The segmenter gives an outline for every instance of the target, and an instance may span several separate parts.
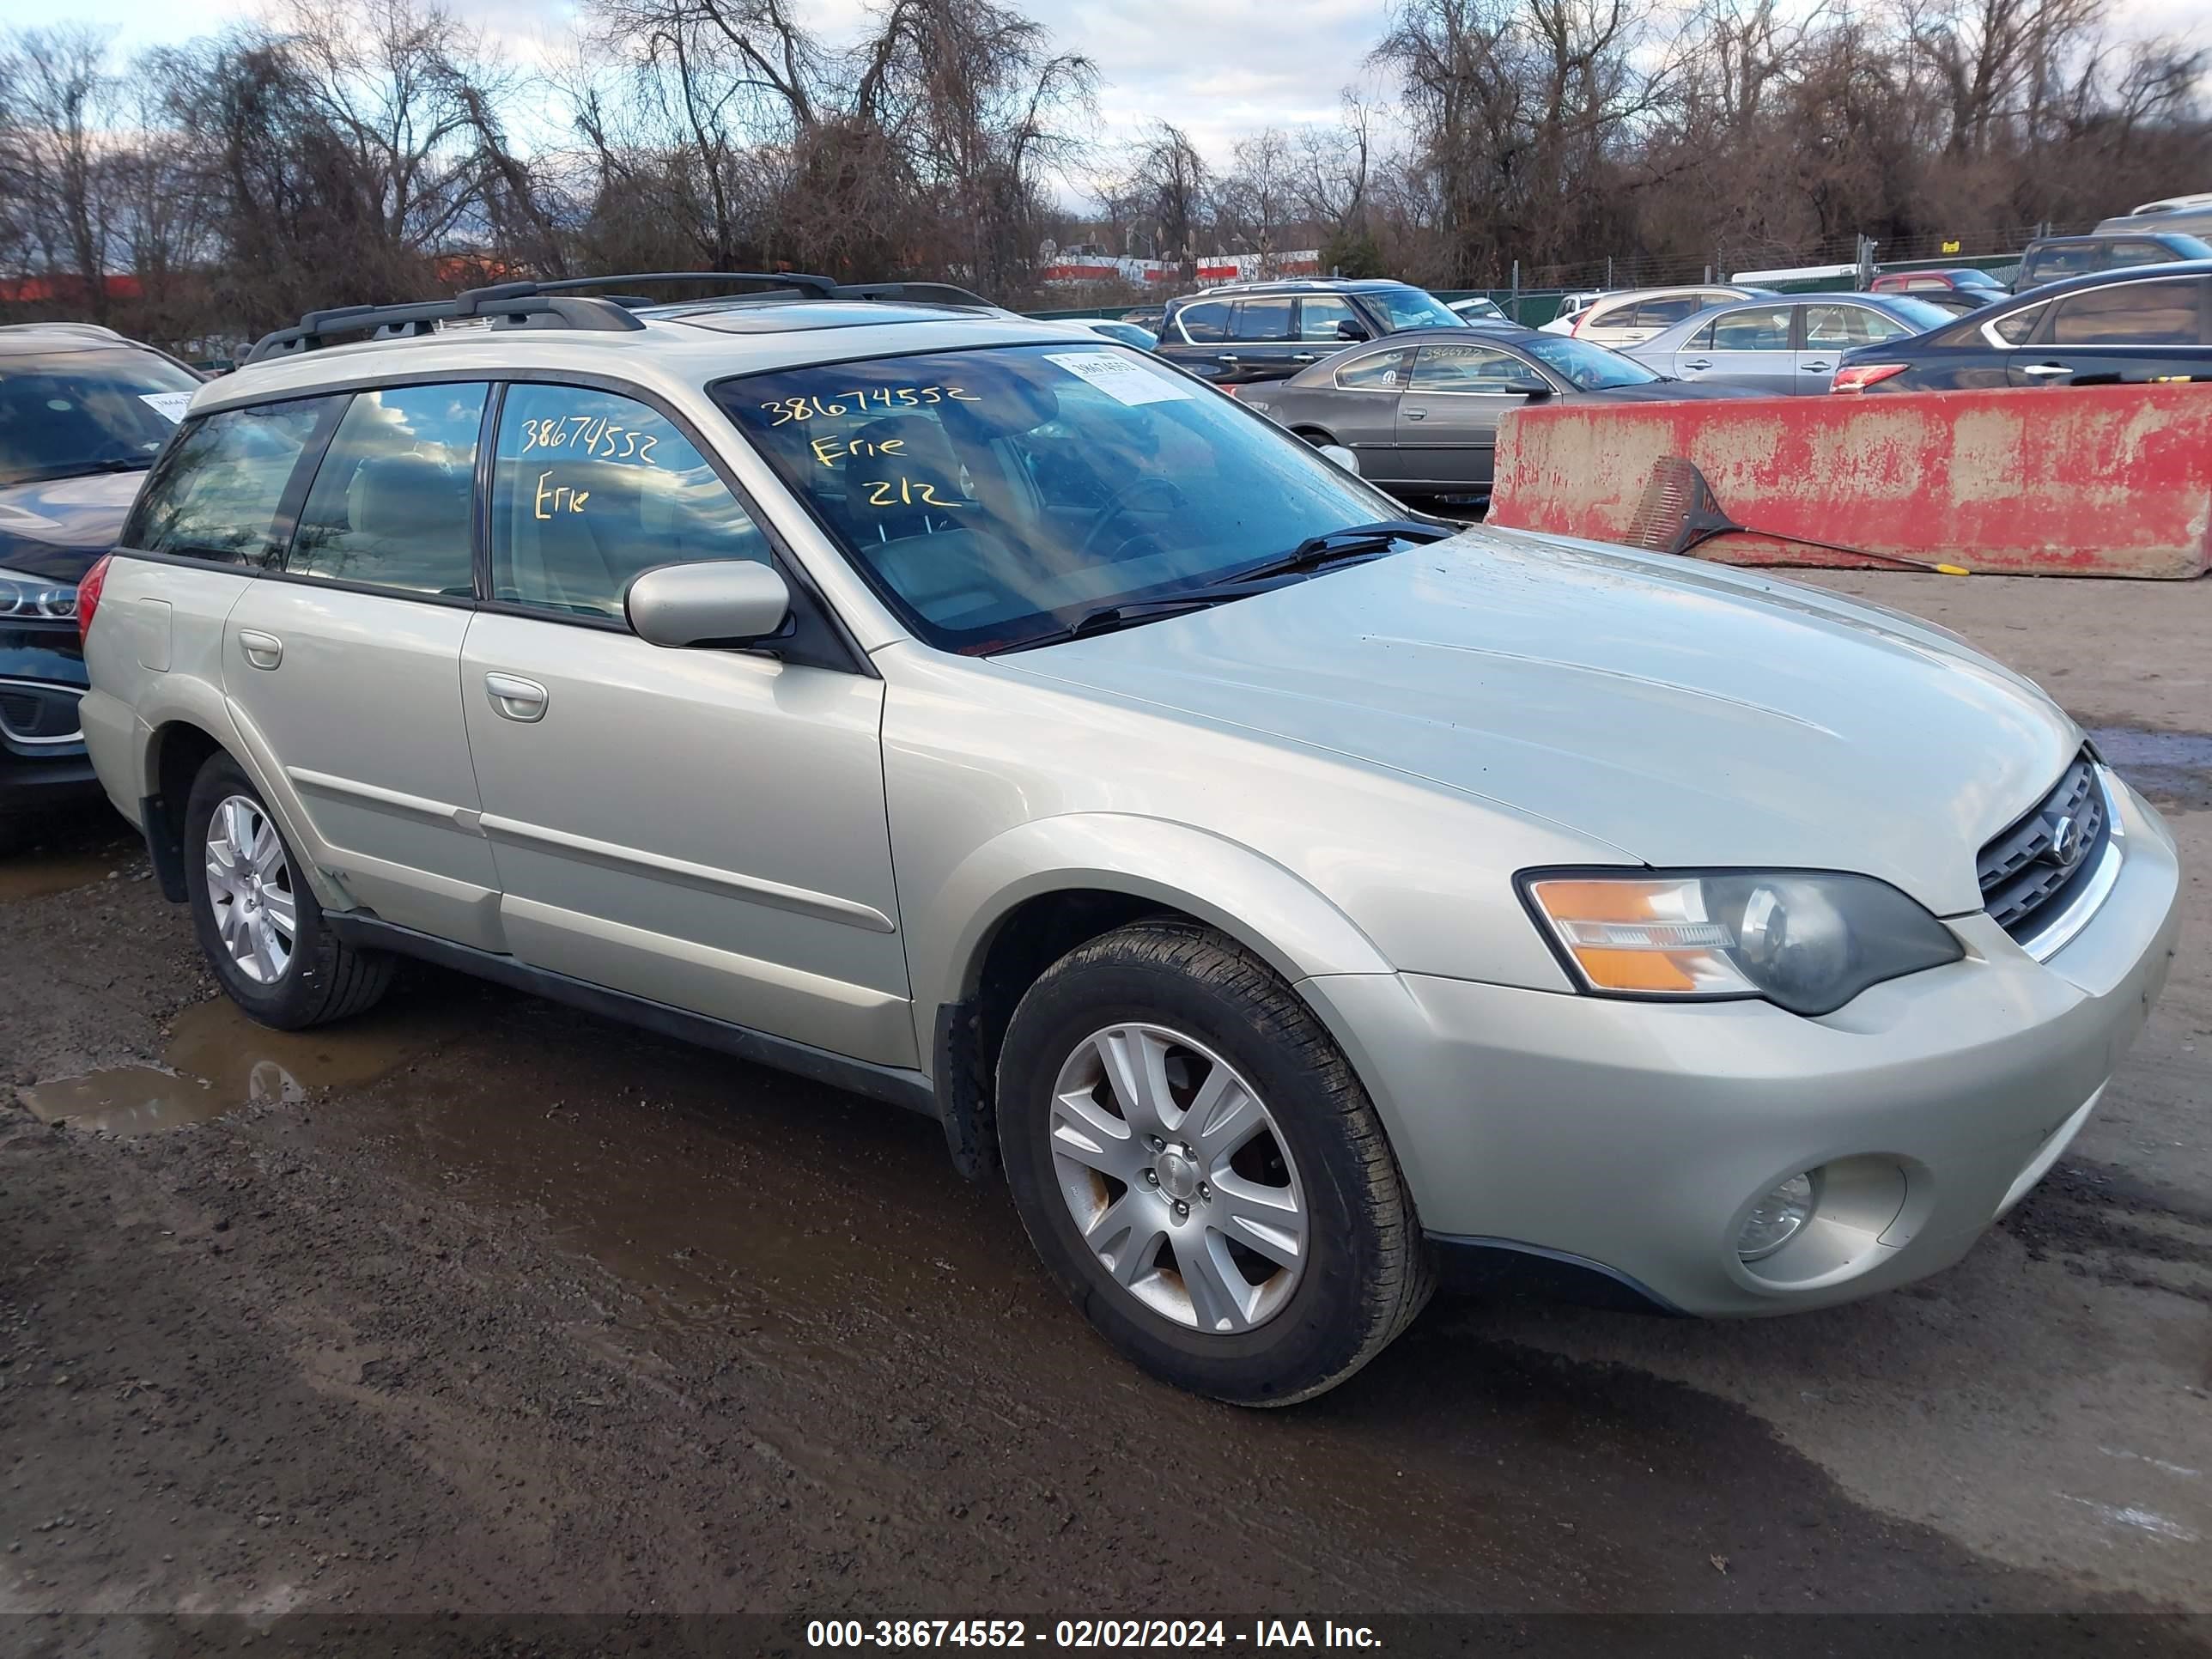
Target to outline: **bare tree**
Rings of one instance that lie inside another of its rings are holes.
[[[47,278],[79,289],[92,319],[105,322],[110,314],[108,276],[115,228],[112,179],[104,152],[104,140],[117,115],[116,78],[108,72],[106,39],[88,28],[70,27],[17,32],[0,42],[0,193],[4,193],[27,266],[34,265]]]

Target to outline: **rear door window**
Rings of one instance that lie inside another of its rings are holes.
[[[303,454],[319,443],[345,399],[323,397],[220,411],[191,423],[165,455],[140,495],[122,544],[142,550],[244,566],[265,567],[281,559],[291,530],[285,500]]]
[[[1727,313],[1715,319],[1711,349],[1718,351],[1781,351],[1790,349],[1790,308],[1788,305],[1759,306]]]
[[[1341,389],[1396,392],[1405,386],[1405,363],[1409,353],[1402,349],[1374,352],[1340,368],[1335,374],[1335,384]]]
[[[2057,301],[2048,338],[2052,344],[2168,345],[2197,344],[2203,342],[2202,283],[2197,279],[2124,282],[2071,295]]]
[[[1286,342],[1292,337],[1292,301],[1287,298],[1241,301],[1233,307],[1230,337],[1234,341],[1261,343]]]
[[[285,563],[287,573],[456,597],[473,596],[473,486],[477,448],[488,389],[483,382],[393,388],[358,393],[352,399],[317,471]]]
[[[643,403],[612,392],[556,385],[514,384],[505,394],[494,456],[490,547],[492,599],[566,615],[620,620],[629,580],[645,569],[668,564],[726,559],[772,560],[765,535],[705,458],[672,422]],[[809,427],[808,435],[840,450],[861,442],[879,454],[889,437],[909,437],[908,430],[872,432],[847,410],[840,429]]]

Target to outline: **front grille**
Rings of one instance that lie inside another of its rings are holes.
[[[50,741],[74,737],[79,730],[78,694],[68,690],[9,684],[0,685],[0,731],[17,741]]]
[[[2078,757],[2041,803],[1984,847],[1978,860],[1978,878],[1984,908],[1999,926],[2016,939],[2032,932],[2042,914],[2063,905],[2096,868],[2111,834],[2106,801],[2093,762],[2086,754]]]

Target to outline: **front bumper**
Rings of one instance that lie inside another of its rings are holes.
[[[40,623],[0,625],[0,816],[15,816],[76,800],[94,799],[100,793],[79,728],[79,701],[88,684],[75,625]]]
[[[1323,976],[1302,982],[1376,1099],[1427,1231],[1464,1248],[1532,1247],[1626,1284],[1658,1304],[1698,1314],[1765,1314],[1848,1300],[1948,1267],[2048,1168],[2081,1126],[2164,984],[2178,930],[2179,874],[2172,836],[2146,803],[2119,787],[2127,854],[2109,896],[2081,933],[2039,963],[1984,915],[1954,921],[1967,959],[1873,988],[1835,1013],[1812,1020],[1754,1001],[1662,1006],[1404,975]],[[1815,1219],[1773,1255],[1747,1266],[1733,1243],[1753,1203],[1794,1173],[1827,1170]]]

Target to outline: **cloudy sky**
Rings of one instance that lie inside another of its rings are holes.
[[[1363,58],[1381,30],[1389,0],[1028,0],[1027,9],[1053,29],[1060,46],[1090,56],[1101,69],[1100,112],[1109,137],[1128,137],[1158,118],[1172,119],[1189,131],[1209,158],[1224,161],[1237,138],[1262,125],[1290,125],[1327,118],[1336,107],[1340,88],[1363,75]],[[252,0],[11,0],[9,21],[24,25],[79,21],[112,30],[124,48],[169,42],[213,31],[250,13]],[[526,61],[538,52],[555,50],[571,28],[575,7],[561,0],[450,0],[452,9],[497,38],[510,56]],[[2113,0],[2114,9],[2130,33],[2205,33],[2204,0]],[[832,40],[855,29],[869,0],[799,0],[799,13]]]

